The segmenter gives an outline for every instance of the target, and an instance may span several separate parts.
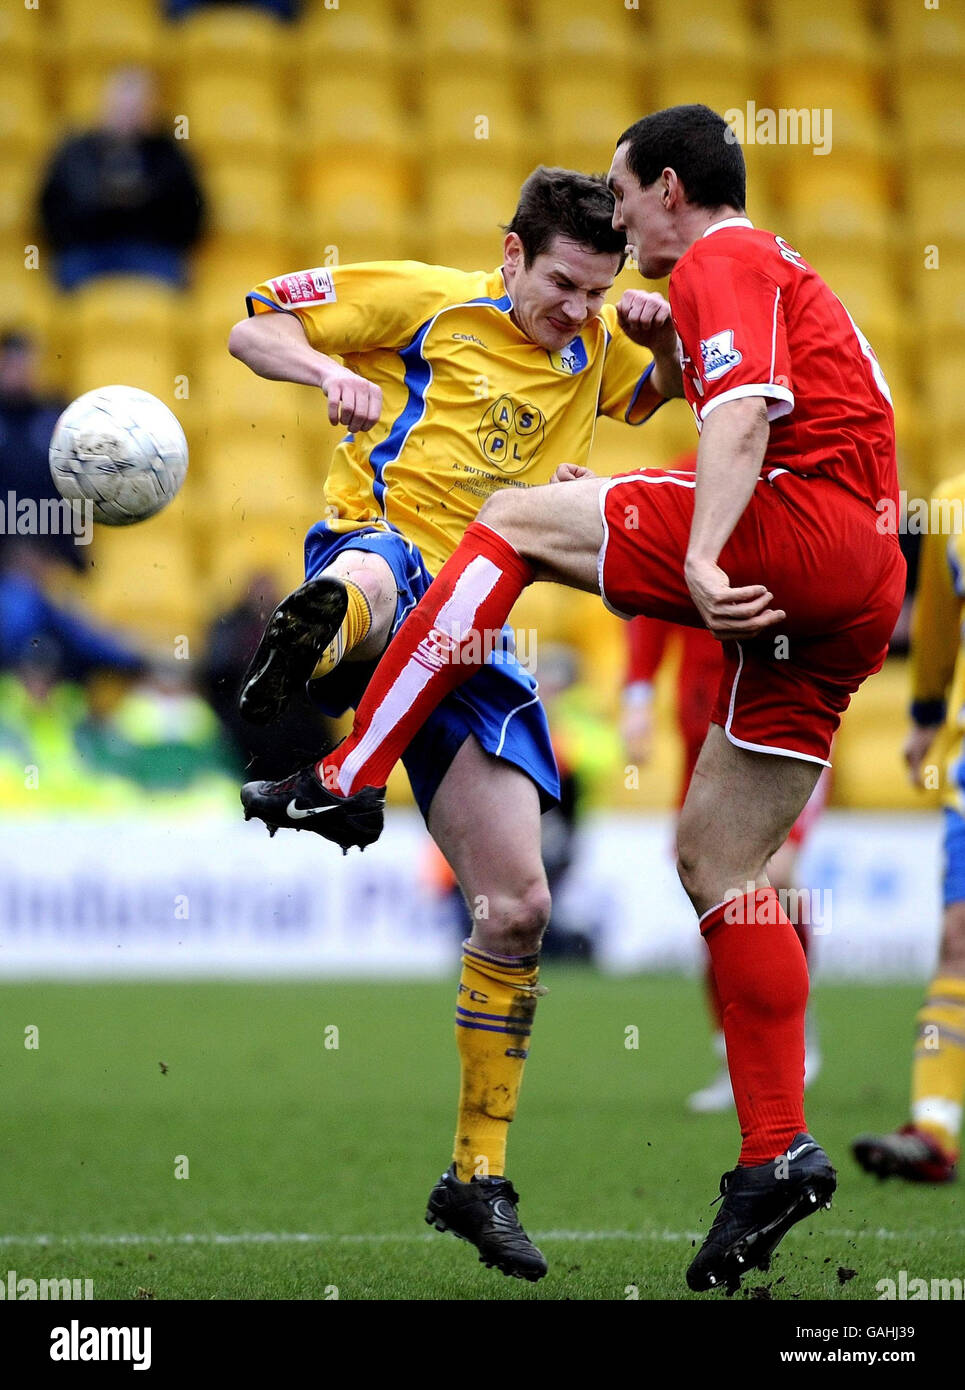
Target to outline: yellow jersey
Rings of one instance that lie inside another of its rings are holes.
[[[399,530],[419,548],[431,573],[438,573],[485,501],[497,488],[545,485],[561,462],[586,465],[599,413],[639,425],[664,401],[651,381],[652,355],[631,342],[618,327],[615,306],[607,305],[562,352],[550,352],[527,338],[511,319],[512,302],[500,270],[469,272],[412,262],[372,262],[291,273],[257,286],[247,298],[249,314],[279,311],[297,315],[313,348],[341,359],[349,369],[382,388],[382,417],[370,431],[345,437],[335,449],[324,488],[326,524],[336,533],[374,524]]]
[[[919,725],[943,725],[928,758],[942,763],[942,804],[965,815],[965,761],[963,743],[965,736],[965,536],[961,520],[965,504],[965,473],[946,480],[933,494],[928,513],[929,522],[923,538],[911,635],[912,719]]]

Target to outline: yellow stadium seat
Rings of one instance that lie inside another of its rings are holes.
[[[528,55],[531,43],[542,66],[550,62],[555,66],[584,65],[590,73],[596,65],[604,65],[611,74],[645,58],[649,46],[646,20],[640,9],[632,10],[608,3],[582,4],[575,7],[561,6],[557,0],[538,0],[529,7],[533,31],[523,51]]]
[[[771,98],[774,108],[809,113],[808,120],[795,121],[794,129],[807,135],[813,146],[825,146],[830,154],[817,156],[824,159],[846,151],[881,159],[891,152],[890,130],[880,105],[876,79],[869,70],[839,68],[822,62],[815,68],[804,67],[791,59],[786,66],[772,69]]]
[[[512,0],[479,0],[470,6],[455,6],[448,0],[414,0],[413,12],[421,53],[438,76],[441,63],[448,72],[457,69],[473,74],[482,66],[505,69],[516,66],[523,56],[521,41]]]
[[[279,157],[285,151],[292,127],[282,101],[280,81],[275,72],[262,73],[247,66],[238,72],[217,72],[187,71],[181,79],[177,100],[177,117],[187,117],[187,129],[191,147],[212,159],[232,161],[251,155]]]
[[[907,217],[915,241],[921,247],[936,245],[940,251],[965,247],[965,170],[932,166],[905,170]]]
[[[0,242],[9,246],[12,240],[19,247],[34,240],[39,233],[37,210],[37,196],[39,189],[39,172],[35,163],[30,160],[4,158],[0,165]]]
[[[248,159],[232,163],[211,162],[200,171],[207,201],[210,232],[224,240],[254,241],[261,237],[272,243],[284,240],[291,223],[293,194],[288,168],[273,160]]]
[[[334,159],[318,156],[306,173],[306,216],[303,227],[306,241],[316,249],[310,258],[315,265],[405,258],[409,251],[411,235],[411,179],[408,165],[397,160],[383,158],[367,160],[365,181],[359,181],[357,163],[350,158]]]
[[[364,0],[364,4],[351,4],[346,1],[337,8],[329,8],[320,2],[307,6],[306,16],[294,32],[294,45],[306,75],[325,70],[337,70],[343,67],[358,70],[359,65],[366,71],[383,69],[395,63],[400,53],[405,53],[412,39],[397,24],[394,0]]]
[[[243,519],[222,519],[212,526],[208,547],[207,595],[210,611],[215,612],[225,605],[239,601],[244,595],[250,578],[259,572],[271,575],[277,588],[284,593],[297,586],[304,577],[304,529],[299,518],[284,520],[247,517]]]
[[[523,137],[523,121],[515,85],[502,74],[493,75],[439,76],[425,88],[421,144],[436,157],[487,161],[520,154]]]
[[[138,646],[143,646],[145,637],[153,648],[173,656],[175,639],[181,635],[198,636],[201,613],[201,597],[191,533],[182,496],[176,498],[161,515],[130,527],[96,527],[92,569],[83,592],[90,609],[97,618],[134,635]]]
[[[232,69],[253,74],[279,71],[292,44],[298,41],[298,29],[264,10],[243,5],[215,6],[198,8],[166,28],[180,67],[191,67],[199,71]]]
[[[14,67],[22,65],[36,71],[40,56],[48,51],[51,37],[51,23],[46,8],[28,8],[24,5],[11,3],[0,8],[0,53],[4,54],[5,66]]]
[[[943,351],[933,352],[924,360],[924,379],[931,423],[942,443],[949,443],[955,438],[961,439],[965,424],[965,393],[962,389],[962,383],[965,379],[965,347],[950,348],[946,346]]]
[[[64,300],[64,307],[76,332],[83,338],[101,328],[117,338],[124,336],[128,342],[141,336],[152,340],[172,337],[185,307],[185,296],[154,278],[129,275],[100,277],[83,285]]]
[[[653,9],[652,40],[657,61],[705,64],[709,62],[748,64],[753,58],[760,42],[746,16],[729,5],[709,6],[702,0],[675,0],[672,5],[656,5]]]
[[[568,76],[548,74],[540,86],[541,112],[539,122],[542,143],[545,147],[542,163],[604,172],[608,169],[617,137],[640,116],[640,94],[623,74],[586,73],[577,84]]]
[[[761,103],[756,61],[736,59],[723,63],[713,57],[701,61],[682,57],[671,66],[661,66],[655,73],[654,107],[660,108],[683,104],[703,104],[725,116],[731,111],[746,112],[749,100]]]
[[[937,266],[926,269],[922,255],[915,264],[909,264],[909,279],[917,304],[917,320],[927,342],[930,337],[943,344],[947,343],[950,334],[965,342],[965,268],[960,259],[946,258],[947,264],[940,259]]]
[[[216,440],[210,440],[203,454],[203,465],[200,471],[203,504],[209,516],[225,519],[279,515],[301,516],[305,531],[319,515],[323,507],[320,485],[310,482],[305,464],[304,441],[293,422],[287,429],[251,429],[243,425],[227,426],[219,432]]]
[[[12,70],[6,65],[0,85],[0,155],[10,158],[37,158],[51,145],[52,131],[49,110],[42,85],[37,74],[26,70]]]
[[[161,399],[178,414],[179,406],[175,391],[190,385],[190,375],[183,370],[186,365],[172,344],[155,341],[130,341],[112,336],[77,340],[72,344],[71,394],[76,395],[86,391],[112,384],[124,384],[147,391]]]
[[[893,267],[888,258],[878,258],[860,252],[845,257],[838,255],[830,263],[820,265],[819,272],[845,306],[870,342],[881,362],[886,375],[891,365],[897,360],[902,336],[906,330],[907,315],[897,288]]]
[[[792,67],[811,60],[819,61],[823,69],[845,67],[853,70],[879,64],[884,56],[880,36],[870,25],[863,6],[827,0],[802,7],[794,5],[776,5],[768,7],[767,16],[770,33],[766,44],[776,64]]]
[[[69,337],[64,331],[62,315],[58,312],[60,303],[43,269],[26,270],[21,249],[15,245],[13,255],[5,254],[0,263],[0,325],[3,329],[26,328],[38,335],[46,342],[50,342],[52,332],[56,331],[58,341],[55,351],[64,353],[69,347]]]
[[[243,363],[229,355],[226,345],[223,352],[206,355],[199,361],[191,383],[192,410],[196,418],[203,421],[208,443],[217,443],[223,428],[242,424],[254,434],[271,431],[279,433],[295,428],[302,413],[310,418],[314,406],[320,411],[324,405],[324,398],[317,404],[309,388],[267,380],[256,375]]]
[[[57,7],[57,46],[67,67],[91,62],[102,69],[121,63],[154,64],[164,45],[164,29],[157,0],[69,0]]]
[[[403,113],[399,94],[393,81],[369,72],[342,71],[326,65],[305,80],[301,89],[300,138],[308,150],[327,154],[337,158],[359,151],[403,155],[411,148],[414,132]]]
[[[833,166],[828,158],[817,157],[803,149],[798,149],[783,163],[781,185],[785,200],[786,236],[808,260],[812,258],[811,243],[837,241],[859,249],[863,246],[877,247],[890,244],[894,238],[897,222],[891,203],[888,176],[880,167],[869,164],[866,168]]]
[[[944,2],[933,8],[926,8],[924,4],[908,3],[904,0],[888,0],[889,35],[888,56],[892,65],[929,72],[946,67],[961,70],[965,60],[965,16],[960,5]]]
[[[490,268],[501,263],[503,234],[501,229],[512,217],[516,207],[521,180],[516,173],[498,168],[471,170],[456,168],[444,173],[437,170],[428,176],[425,205],[426,213],[426,258],[436,263],[456,265],[464,269]]]
[[[225,345],[232,325],[246,316],[246,297],[250,290],[264,281],[305,267],[297,263],[299,258],[289,242],[262,240],[240,242],[214,237],[206,242],[194,263],[193,286],[190,296],[190,312],[199,339],[205,347],[215,341],[221,346]]]
[[[960,163],[965,153],[965,71],[955,68],[946,71],[930,68],[924,71],[916,69],[902,71],[898,74],[897,97],[901,145],[910,155],[920,157],[953,157]]]

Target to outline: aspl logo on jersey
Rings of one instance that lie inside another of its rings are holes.
[[[715,381],[737,366],[742,361],[742,354],[734,346],[734,330],[726,330],[713,335],[700,343],[702,362],[702,373],[705,380]]]

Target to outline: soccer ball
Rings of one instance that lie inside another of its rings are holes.
[[[79,395],[63,412],[55,425],[49,448],[50,471],[58,491],[66,500],[91,503],[95,521],[109,525],[126,526],[153,516],[171,501],[183,484],[188,462],[187,440],[177,418],[161,400],[140,389],[115,384]]]

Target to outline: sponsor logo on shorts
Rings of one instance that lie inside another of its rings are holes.
[[[291,274],[271,281],[270,285],[280,304],[287,306],[296,306],[309,307],[335,302],[337,297],[331,272],[322,268]]]
[[[712,381],[719,379],[742,361],[742,355],[734,346],[734,330],[726,330],[701,341],[700,346],[702,361],[702,372],[705,380]]]

